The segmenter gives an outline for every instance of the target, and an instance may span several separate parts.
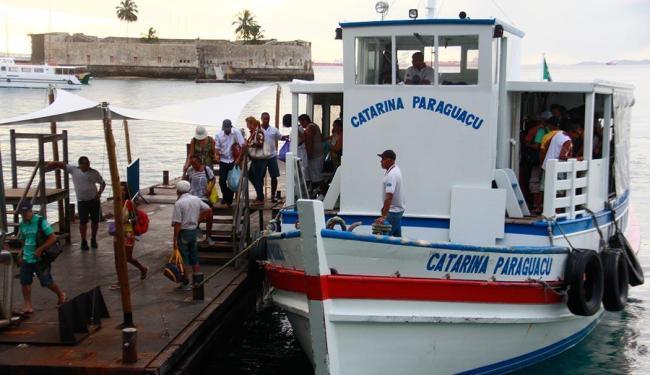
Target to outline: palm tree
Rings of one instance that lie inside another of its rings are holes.
[[[116,14],[118,18],[122,21],[126,22],[127,30],[127,44],[128,42],[128,29],[129,23],[137,21],[138,17],[137,15],[138,11],[137,4],[132,0],[122,0],[119,6],[116,6]]]
[[[264,38],[263,31],[260,26],[256,24],[257,25],[252,26],[250,32],[250,40],[253,41],[258,41],[263,39]]]
[[[236,26],[235,33],[238,39],[247,41],[252,39],[252,33],[256,31],[258,35],[260,32],[260,27],[255,20],[253,14],[248,10],[246,9],[236,16],[236,20],[231,24]]]
[[[154,43],[158,41],[157,31],[152,27],[150,27],[147,32],[146,34],[142,33],[142,41],[149,43]]]

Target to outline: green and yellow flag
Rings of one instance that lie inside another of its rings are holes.
[[[545,81],[547,81],[551,82],[552,80],[547,63],[545,57],[545,55],[543,55],[543,75],[542,79]]]

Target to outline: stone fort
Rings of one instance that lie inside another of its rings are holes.
[[[89,71],[95,76],[131,76],[161,78],[180,78],[184,79],[215,78],[216,71],[222,71],[227,79],[286,81],[295,79],[314,80],[311,57],[311,43],[304,41],[261,41],[257,44],[246,44],[241,41],[189,39],[158,39],[150,42],[139,38],[108,37],[104,38],[82,34],[52,33],[43,34],[31,34],[32,46],[32,63],[56,65],[76,65],[87,66]]]

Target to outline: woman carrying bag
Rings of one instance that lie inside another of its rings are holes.
[[[258,120],[251,116],[245,119],[250,134],[246,142],[246,151],[251,158],[251,162],[249,170],[249,178],[255,189],[257,197],[252,203],[252,205],[264,205],[263,181],[264,173],[269,151],[264,142],[265,136]]]

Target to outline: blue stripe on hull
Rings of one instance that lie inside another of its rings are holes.
[[[569,349],[574,346],[587,336],[596,326],[602,317],[602,312],[601,315],[587,326],[573,335],[546,347],[514,358],[479,368],[459,373],[460,374],[480,374],[484,375],[493,374],[501,374],[511,372],[515,370],[527,367],[559,354]]]
[[[563,232],[568,234],[580,232],[595,228],[591,216],[587,215],[573,220],[560,220],[556,223],[562,228],[562,231],[555,224],[553,227],[553,236],[561,236]],[[516,234],[542,236],[548,237],[548,221],[542,220],[530,224],[508,223],[505,224],[505,232],[509,234]],[[402,220],[402,227],[409,227],[441,229],[449,229],[449,219],[443,218],[420,218],[404,217]],[[355,215],[342,215],[348,224],[361,221],[363,225],[372,225],[376,217]],[[282,210],[282,224],[295,224],[299,218],[296,210]],[[608,224],[612,221],[612,216],[610,210],[603,210],[595,214],[597,222],[600,226]],[[619,200],[614,208],[617,213],[627,208],[629,201],[629,195],[627,191]],[[326,219],[330,218],[335,215],[326,215]]]

